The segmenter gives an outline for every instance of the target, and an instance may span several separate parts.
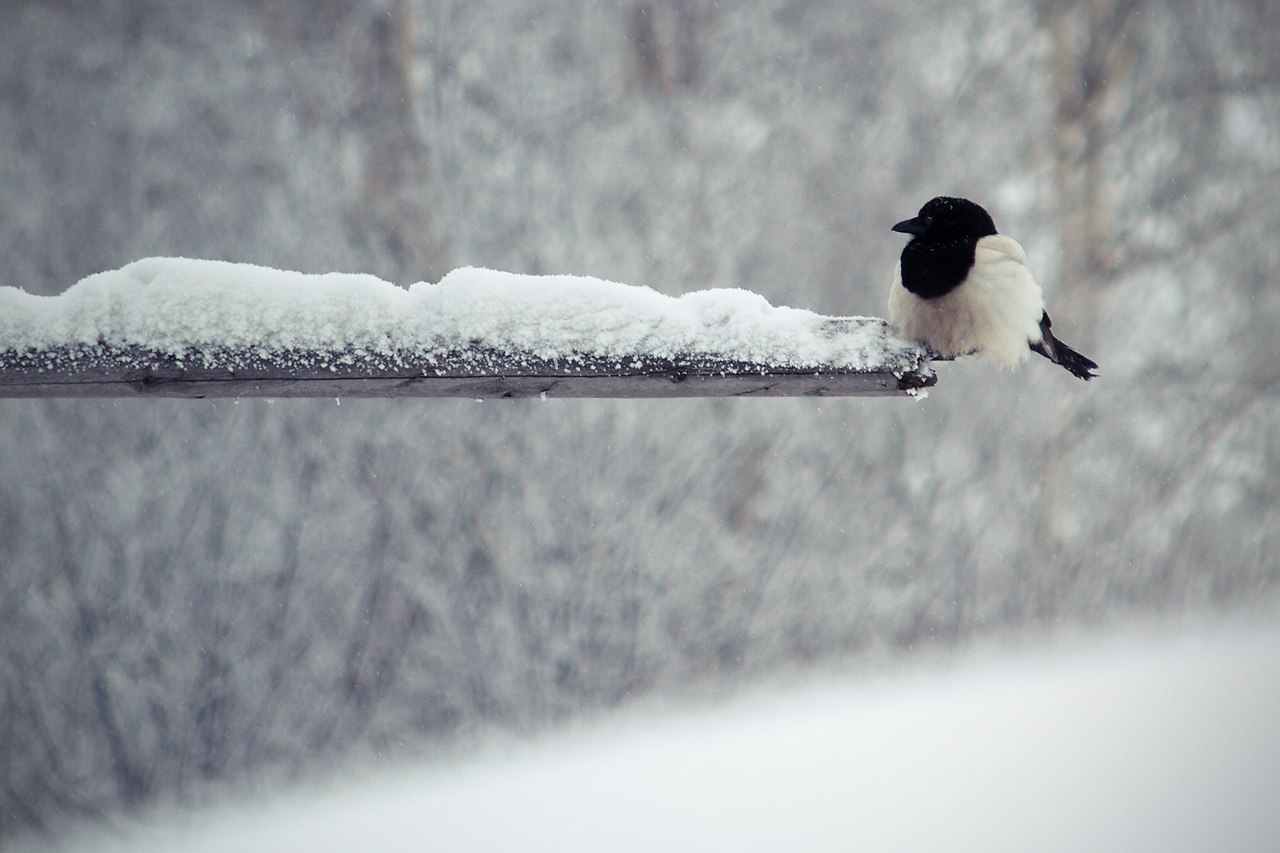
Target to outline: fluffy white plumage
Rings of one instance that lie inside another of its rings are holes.
[[[977,241],[972,269],[962,285],[939,297],[926,300],[908,291],[902,284],[901,261],[896,265],[889,300],[889,320],[899,335],[910,340],[925,341],[939,356],[948,357],[976,354],[1009,371],[1017,367],[1030,355],[1029,346],[1043,341],[1040,323],[1044,310],[1042,291],[1027,265],[1025,252],[1015,240],[1002,235],[988,235]]]

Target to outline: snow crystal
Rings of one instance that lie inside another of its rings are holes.
[[[913,345],[894,338],[883,321],[872,318],[828,318],[806,310],[773,306],[759,294],[737,289],[712,289],[671,298],[652,289],[574,275],[531,276],[470,267],[453,270],[437,284],[422,282],[403,288],[369,275],[333,273],[317,275],[228,262],[174,258],[147,258],[113,271],[90,275],[58,296],[41,298],[11,287],[0,288],[0,351],[30,352],[72,346],[134,347],[177,357],[214,348],[263,354],[303,351],[348,351],[389,355],[404,350],[456,350],[479,346],[551,359],[582,356],[667,358],[697,354],[734,361],[785,366],[872,370],[891,364],[918,365],[924,354]]]

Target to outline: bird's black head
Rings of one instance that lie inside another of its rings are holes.
[[[934,298],[946,294],[963,282],[974,262],[974,250],[979,239],[997,233],[993,220],[983,207],[966,199],[950,197],[935,197],[925,204],[914,218],[895,224],[892,230],[913,235],[902,253],[903,287],[923,298]]]
[[[975,242],[982,237],[997,234],[993,220],[983,207],[966,199],[953,197],[935,197],[925,204],[915,218],[897,223],[892,230],[924,238],[930,241],[942,242],[960,239],[970,239]]]

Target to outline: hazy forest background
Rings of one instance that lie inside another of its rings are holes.
[[[1101,378],[1087,386],[1040,360],[1009,377],[967,360],[947,366],[928,400],[576,401],[0,401],[0,836],[166,798],[198,798],[209,782],[308,772],[347,755],[397,756],[498,731],[523,733],[663,691],[733,687],[781,670],[1010,632],[1207,616],[1275,601],[1280,574],[1280,286],[1280,5],[1266,0],[1040,0],[800,2],[445,0],[171,3],[7,2],[0,35],[0,283],[54,295],[89,274],[153,254],[217,258],[313,272],[366,272],[407,285],[467,263],[522,272],[587,274],[674,292],[731,285],[828,314],[881,314],[901,237],[888,229],[936,193],[979,199],[1029,249],[1063,338],[1101,363]]]

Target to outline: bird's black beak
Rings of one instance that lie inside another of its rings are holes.
[[[897,232],[915,235],[923,234],[928,228],[919,217],[908,219],[894,225],[891,230]]]

